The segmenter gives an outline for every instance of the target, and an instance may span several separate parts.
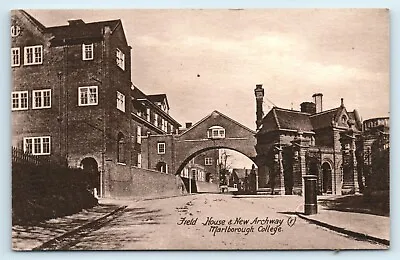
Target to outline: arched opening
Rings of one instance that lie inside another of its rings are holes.
[[[125,163],[125,140],[124,135],[120,132],[117,137],[117,144],[118,148],[117,149],[117,162],[121,163]]]
[[[167,164],[164,162],[158,162],[156,166],[156,170],[163,173],[168,173]]]
[[[258,185],[257,183],[257,174],[258,170],[255,166],[254,158],[251,158],[241,152],[231,148],[218,146],[219,147],[209,147],[198,150],[187,157],[179,166],[176,174],[180,175],[186,186],[192,193],[196,190],[203,193],[207,186],[216,188],[215,192],[227,191],[230,192],[239,191],[239,187],[249,193],[256,193]],[[233,174],[238,177],[233,178]]]
[[[322,194],[332,194],[332,170],[331,166],[328,162],[324,162],[322,165],[322,182],[321,186],[322,190]]]
[[[84,173],[88,178],[87,177],[87,182],[88,188],[92,190],[94,195],[97,197],[99,196],[100,188],[100,176],[98,168],[98,164],[96,160],[95,159],[91,157],[86,157],[88,158],[84,158],[81,162],[81,166],[83,169]]]

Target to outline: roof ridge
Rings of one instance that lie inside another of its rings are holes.
[[[310,115],[310,113],[303,112],[298,110],[289,109],[278,107],[273,107],[279,110],[281,110],[287,112],[292,112],[306,115]]]
[[[110,20],[97,21],[91,22],[84,22],[83,26],[84,25],[87,25],[103,23],[110,22],[119,22],[122,20],[120,19],[114,19]],[[68,27],[71,25],[67,24],[63,24],[65,25],[58,25],[54,26],[46,27],[46,29],[50,29],[57,28]]]

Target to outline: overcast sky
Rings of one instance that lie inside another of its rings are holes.
[[[278,107],[299,109],[299,104],[304,101],[312,101],[312,93],[323,92],[323,109],[339,107],[342,96],[346,107],[350,111],[358,109],[363,119],[375,117],[389,116],[389,11],[385,9],[266,9],[232,10],[180,10],[69,10],[61,11],[27,10],[31,14],[46,26],[63,25],[67,24],[67,20],[80,18],[87,22],[121,18],[128,42],[132,47],[132,82],[147,94],[167,93],[172,116],[183,125],[187,122],[196,122],[216,109],[250,128],[255,130],[255,104],[254,89],[256,84],[262,83],[265,89],[264,112],[268,112],[272,105],[267,99]]]

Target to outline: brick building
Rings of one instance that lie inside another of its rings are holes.
[[[18,10],[11,13],[11,51],[12,85],[11,101],[12,119],[12,145],[29,153],[42,156],[47,156],[73,167],[82,167],[93,175],[92,184],[104,196],[109,196],[112,189],[110,185],[114,172],[128,172],[134,167],[142,168],[142,149],[141,145],[142,135],[157,134],[163,135],[175,132],[181,126],[169,114],[169,104],[165,94],[147,95],[131,83],[131,49],[126,40],[121,20],[115,20],[87,23],[81,20],[70,20],[65,26],[46,27],[25,11]]]
[[[259,191],[264,191],[283,194],[302,194],[303,188],[302,176],[306,174],[318,175],[318,194],[341,194],[359,192],[359,180],[357,172],[356,140],[361,135],[362,127],[361,119],[356,110],[351,111],[347,110],[342,99],[339,107],[323,111],[322,93],[313,94],[314,102],[302,102],[300,111],[298,111],[274,107],[263,118],[262,107],[258,103],[262,101],[263,92],[258,85],[256,89],[260,94],[257,99],[257,142],[256,148],[257,152],[256,162],[258,166],[259,178]]]

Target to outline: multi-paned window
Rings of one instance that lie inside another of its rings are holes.
[[[30,46],[24,47],[24,65],[29,65],[42,64],[43,62],[43,46],[41,45],[37,45],[35,46]]]
[[[18,47],[14,48],[11,48],[11,65],[12,67],[19,66],[20,66],[20,48]]]
[[[50,136],[46,136],[42,137],[30,137],[24,138],[24,152],[29,153],[35,155],[49,155],[50,153],[50,149],[51,145],[50,140]]]
[[[28,109],[28,91],[17,91],[11,93],[11,106],[12,110],[24,110]]]
[[[219,126],[213,126],[209,128],[207,132],[207,137],[210,138],[216,139],[225,138],[225,129]]]
[[[165,150],[166,146],[165,142],[161,142],[157,143],[157,150],[158,154],[165,154]]]
[[[85,60],[93,60],[94,56],[94,54],[93,43],[91,44],[82,44],[82,59]]]
[[[121,111],[125,112],[125,95],[121,93],[118,90],[117,92],[117,109],[121,110]]]
[[[208,157],[206,157],[205,160],[205,165],[212,165],[212,158]]]
[[[116,52],[116,62],[119,67],[123,70],[125,70],[125,56],[123,52],[119,49],[117,47]]]
[[[81,106],[97,105],[98,103],[98,87],[96,86],[86,86],[84,87],[79,87],[78,90],[78,105]]]
[[[33,94],[32,104],[32,108],[35,109],[46,108],[50,108],[51,106],[51,89],[46,89],[44,90],[33,90],[32,94]]]

